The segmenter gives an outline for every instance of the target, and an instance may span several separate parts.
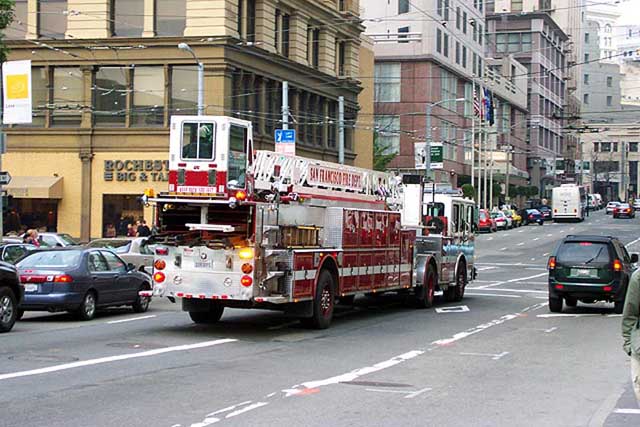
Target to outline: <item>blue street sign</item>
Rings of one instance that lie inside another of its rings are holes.
[[[292,129],[288,130],[276,129],[275,132],[275,142],[278,143],[295,143],[296,141],[296,131]]]

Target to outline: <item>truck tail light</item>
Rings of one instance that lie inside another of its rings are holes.
[[[240,259],[247,260],[252,259],[254,255],[254,252],[252,248],[246,247],[239,250],[238,255]]]
[[[251,264],[247,263],[246,263],[242,265],[241,269],[244,274],[248,274],[252,273],[253,269],[253,267]]]
[[[158,247],[160,248],[156,248],[156,255],[162,256],[166,256],[170,253],[169,252],[168,248],[164,247]]]
[[[164,270],[166,267],[166,262],[163,260],[156,260],[154,263],[154,268],[157,270]]]
[[[164,282],[166,278],[165,274],[161,272],[156,272],[153,277],[155,282],[160,283]]]
[[[54,278],[53,282],[56,283],[69,283],[73,282],[73,277],[69,275],[65,274],[61,275],[56,275]]]
[[[241,278],[240,282],[244,287],[248,287],[252,285],[253,281],[251,277],[246,275]]]
[[[613,261],[613,269],[615,272],[619,272],[622,271],[623,267],[621,261],[617,259]]]
[[[245,201],[247,197],[247,195],[246,191],[242,190],[238,190],[235,194],[235,196],[236,200],[241,201]]]
[[[549,258],[548,263],[548,269],[550,270],[554,270],[556,267],[556,257],[553,256]]]

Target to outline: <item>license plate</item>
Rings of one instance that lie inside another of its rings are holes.
[[[587,277],[597,277],[597,270],[593,269],[572,269],[572,276]]]
[[[25,292],[37,292],[38,290],[38,285],[36,284],[25,284],[24,286]]]
[[[211,269],[212,267],[212,263],[210,262],[194,262],[195,268],[200,268],[205,269],[203,268]]]

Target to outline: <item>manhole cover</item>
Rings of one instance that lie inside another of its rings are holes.
[[[341,382],[341,384],[352,385],[372,387],[387,387],[391,388],[408,387],[413,387],[409,384],[395,383],[386,382],[366,381],[349,381],[347,382]]]
[[[80,360],[79,358],[71,356],[58,355],[50,354],[36,354],[22,353],[24,354],[9,356],[8,359],[10,360],[14,360],[34,362],[49,363],[63,363],[74,362]]]

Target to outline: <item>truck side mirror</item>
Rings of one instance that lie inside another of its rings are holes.
[[[631,256],[631,262],[634,263],[638,263],[638,262],[640,258],[638,253],[632,253]]]

